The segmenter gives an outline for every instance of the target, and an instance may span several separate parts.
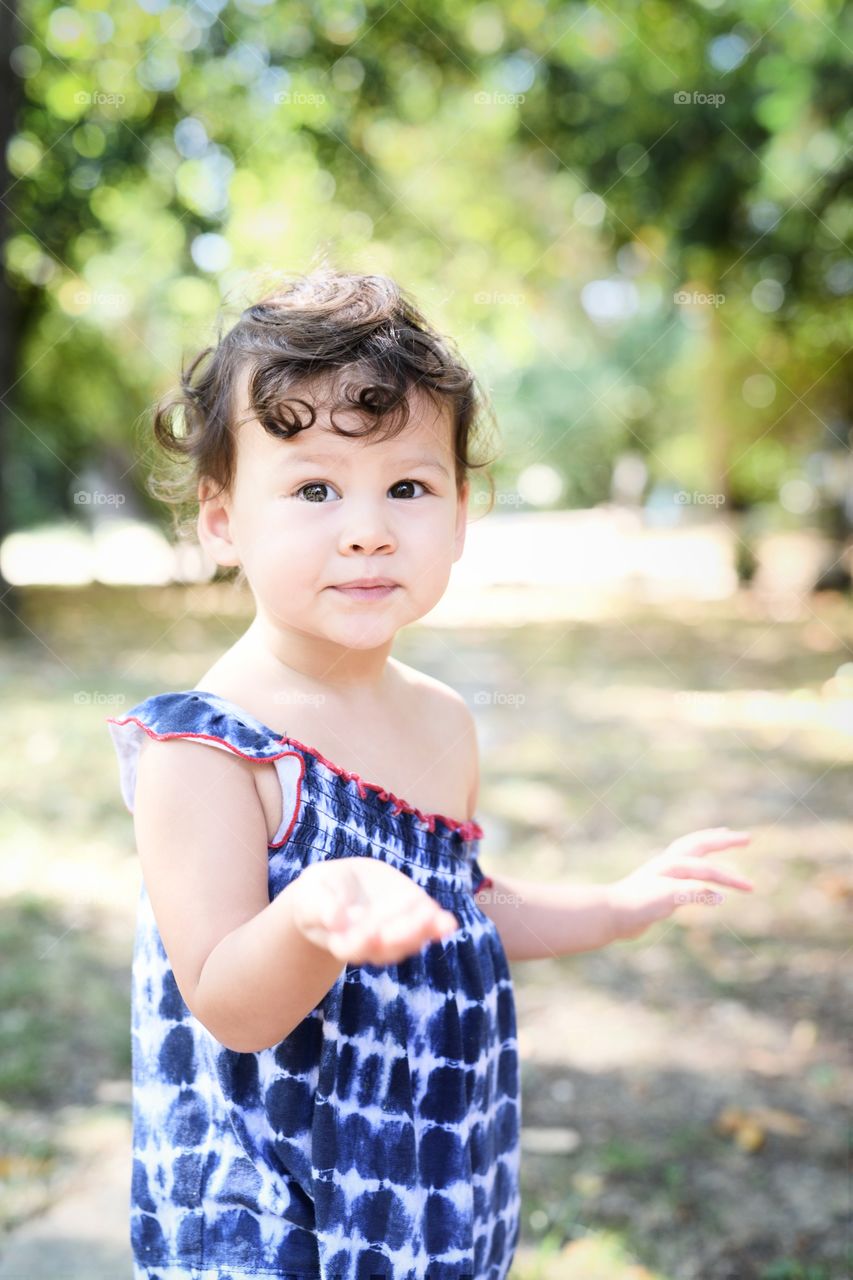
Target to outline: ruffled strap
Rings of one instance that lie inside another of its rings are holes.
[[[139,752],[144,735],[157,741],[179,738],[193,740],[212,747],[227,750],[247,760],[274,763],[281,782],[283,799],[282,822],[270,847],[283,844],[293,827],[298,811],[304,763],[300,755],[280,739],[241,719],[210,695],[200,696],[192,691],[158,693],[142,701],[124,715],[107,717],[106,721],[118,759],[121,791],[126,808],[133,813]]]

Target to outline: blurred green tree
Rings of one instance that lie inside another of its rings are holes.
[[[727,493],[738,503],[775,499],[780,483],[829,432],[840,448],[849,438],[842,397],[849,349],[851,266],[843,243],[850,223],[849,84],[844,52],[851,15],[838,1],[782,12],[767,0],[749,0],[734,11],[721,0],[686,7],[662,0],[641,7],[523,1],[432,6],[347,1],[331,7],[211,0],[185,7],[158,0],[104,9],[87,0],[60,7],[28,0],[10,63],[24,94],[7,154],[12,177],[4,263],[19,315],[15,370],[19,428],[7,466],[7,501],[18,526],[70,509],[82,469],[112,449],[112,474],[143,492],[151,402],[176,379],[180,354],[210,339],[220,303],[236,311],[265,272],[306,269],[318,261],[397,274],[474,361],[491,387],[511,445],[497,471],[508,486],[529,462],[552,465],[566,482],[562,501],[578,505],[608,496],[612,462],[627,446],[644,451],[653,479]]]

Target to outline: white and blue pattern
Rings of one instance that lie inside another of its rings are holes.
[[[312,862],[356,855],[380,858],[410,876],[459,920],[461,928],[396,965],[348,965],[322,1001],[280,1044],[251,1054],[226,1049],[189,1011],[177,987],[143,882],[140,893],[132,977],[133,1163],[130,1203],[134,1280],[235,1280],[242,1276],[324,1280],[505,1280],[519,1235],[519,1063],[512,981],[498,931],[472,897],[484,877],[477,860],[481,827],[423,813],[328,761],[313,749],[279,735],[219,695],[192,690],[154,695],[108,725],[119,759],[122,793],[131,812],[141,738],[187,737],[276,767],[283,791],[283,822],[268,850],[270,900]]]

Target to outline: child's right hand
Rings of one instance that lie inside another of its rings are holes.
[[[310,864],[293,882],[294,895],[293,920],[308,940],[346,963],[383,965],[397,963],[421,950],[426,942],[447,936],[461,926],[455,916],[444,909],[413,880],[387,863],[367,857],[358,856]]]

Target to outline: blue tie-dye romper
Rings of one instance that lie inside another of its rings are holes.
[[[141,738],[187,738],[261,762],[274,762],[283,793],[282,825],[267,849],[270,900],[313,861],[354,856],[378,857],[411,877],[460,920],[460,929],[395,965],[348,964],[322,1001],[278,1044],[258,1052],[238,1052],[222,1046],[190,1012],[177,988],[143,882],[140,893],[132,977],[133,1160],[130,1208],[135,1280],[234,1280],[245,1275],[309,1280],[501,1280],[508,1275],[519,1232],[519,1064],[512,982],[499,934],[472,896],[484,878],[478,860],[480,825],[427,814],[326,760],[319,752],[272,730],[218,694],[191,690],[153,695],[107,724],[118,754],[124,803],[132,811]]]

